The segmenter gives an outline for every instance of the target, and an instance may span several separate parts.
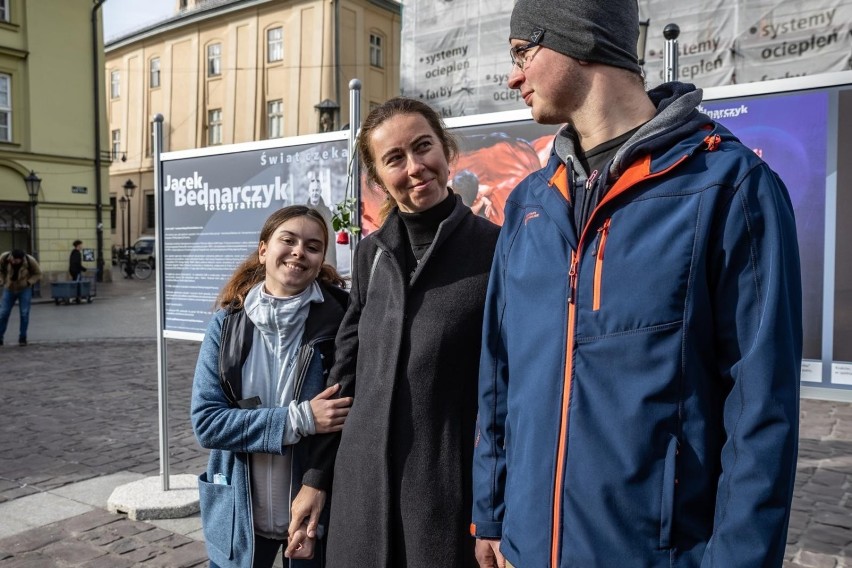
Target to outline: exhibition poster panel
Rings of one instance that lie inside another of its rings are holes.
[[[348,141],[341,140],[328,142],[165,160],[162,165],[163,211],[164,238],[165,320],[164,329],[168,331],[203,334],[216,305],[216,298],[233,271],[258,245],[259,233],[266,218],[277,209],[292,204],[309,204],[320,211],[330,224],[333,204],[343,201],[346,188]],[[326,261],[335,263],[341,272],[348,273],[350,259],[348,246],[337,246],[332,232]],[[308,190],[315,178],[319,181],[319,196]]]
[[[826,169],[828,111],[829,93],[823,92],[763,96],[702,103],[698,108],[725,126],[745,144],[763,158],[785,183],[791,198],[796,216],[802,271],[804,327],[804,359],[821,360],[824,256]]]

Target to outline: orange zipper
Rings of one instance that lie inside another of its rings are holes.
[[[594,278],[593,299],[593,311],[599,311],[601,303],[601,293],[602,273],[604,256],[604,252],[611,222],[611,218],[608,218],[598,230],[598,245],[596,255]]]
[[[572,251],[569,275],[569,296],[567,346],[565,366],[564,385],[561,406],[561,417],[560,432],[557,451],[557,457],[553,504],[553,514],[551,564],[554,568],[558,566],[560,547],[559,528],[561,524],[561,490],[564,478],[564,458],[567,441],[567,423],[571,390],[573,340],[576,308],[575,301],[575,294],[577,278],[577,268],[579,257],[577,251]]]
[[[588,226],[582,230],[576,251],[572,251],[571,264],[569,272],[569,289],[568,322],[567,345],[563,394],[561,408],[560,434],[557,448],[555,480],[553,499],[553,520],[551,538],[551,568],[558,568],[560,547],[561,501],[562,485],[564,478],[564,461],[567,442],[567,426],[571,388],[573,360],[573,337],[576,324],[576,290],[579,253],[582,249]],[[589,219],[592,219],[601,207],[640,181],[662,176],[678,166],[690,156],[684,155],[665,170],[650,174],[651,156],[647,155],[623,174],[608,192],[592,213]],[[552,185],[558,182],[561,175],[554,175],[550,181]],[[603,252],[601,249],[598,253],[602,263]],[[557,174],[563,174],[557,169]]]

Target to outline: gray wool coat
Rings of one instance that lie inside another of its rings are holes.
[[[472,568],[476,566],[469,528],[471,513],[471,467],[475,428],[478,372],[484,299],[499,227],[475,215],[454,194],[455,208],[444,222],[413,275],[405,274],[405,248],[408,242],[404,225],[394,210],[380,229],[360,242],[355,257],[350,304],[336,339],[336,362],[329,381],[342,383],[341,396],[354,396],[354,402],[340,438],[334,474],[328,542],[328,566],[336,568]]]

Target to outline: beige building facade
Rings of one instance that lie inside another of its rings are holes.
[[[46,274],[41,287],[50,281],[67,279],[68,258],[74,240],[79,239],[96,254],[99,238],[110,234],[110,213],[106,203],[99,207],[97,169],[99,139],[105,141],[106,127],[102,93],[95,75],[103,69],[103,40],[99,9],[92,0],[0,0],[0,252],[17,247],[37,256]],[[27,176],[40,179],[39,191],[31,198],[25,183]],[[102,161],[101,180],[106,180],[108,161]],[[91,271],[96,267],[95,258],[84,263]]]
[[[157,114],[163,115],[163,150],[171,151],[308,134],[337,129],[349,124],[349,81],[354,78],[362,80],[362,116],[373,105],[399,94],[400,4],[389,0],[176,0],[175,15],[161,23],[106,43],[105,70],[109,139],[113,161],[109,171],[109,196],[119,214],[113,245],[128,245],[141,235],[154,233],[154,191],[152,121]],[[129,202],[122,202],[127,186],[135,186]]]

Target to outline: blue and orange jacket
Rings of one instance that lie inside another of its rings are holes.
[[[474,463],[473,536],[501,539],[501,551],[510,562],[522,568],[614,567],[781,567],[796,465],[802,336],[800,267],[793,211],[785,186],[766,164],[725,129],[694,109],[702,94],[692,86],[674,83],[649,92],[659,112],[621,148],[603,181],[609,188],[582,230],[574,231],[570,187],[573,176],[556,151],[545,168],[529,176],[510,195],[493,265],[486,304],[481,365],[478,427]]]

